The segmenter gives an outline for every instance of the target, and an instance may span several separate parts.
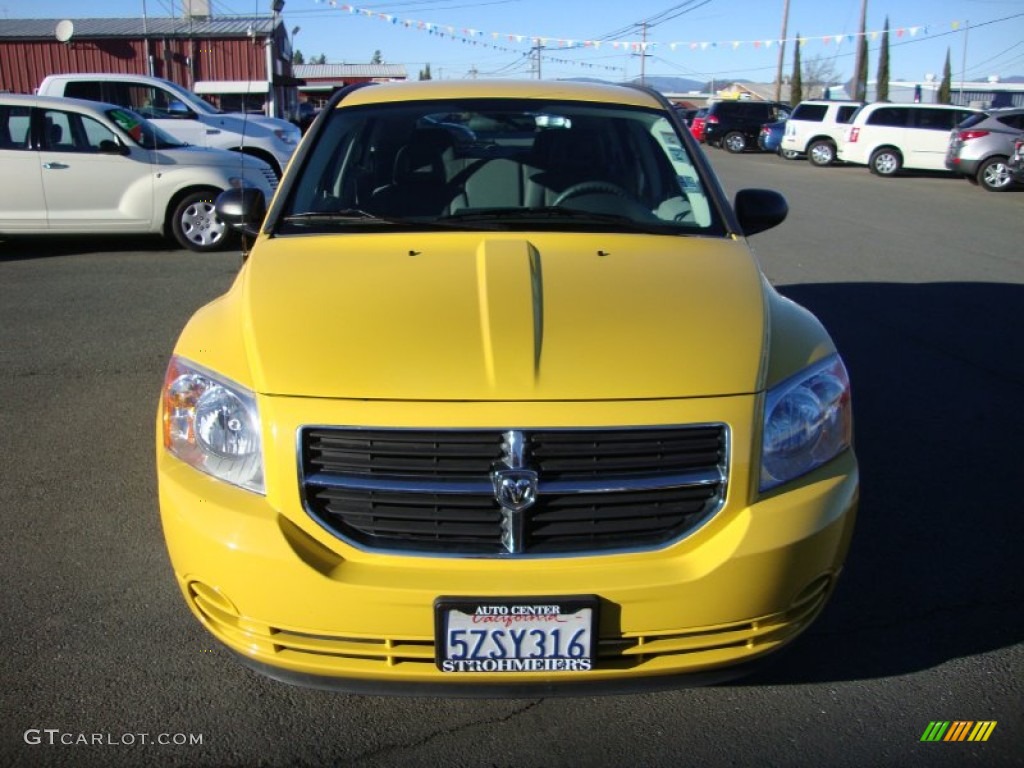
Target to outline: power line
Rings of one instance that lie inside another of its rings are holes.
[[[659,12],[648,18],[625,26],[597,38],[601,42],[618,39],[645,25],[649,29],[697,9],[711,2],[711,0],[704,0],[698,4],[697,0],[688,0],[687,2],[681,3]]]

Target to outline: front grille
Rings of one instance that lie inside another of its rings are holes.
[[[260,169],[265,179],[272,190],[276,190],[279,182],[277,175],[272,167],[271,168],[269,165]]]
[[[459,556],[532,556],[599,553],[654,548],[675,541],[693,530],[717,510],[725,497],[728,457],[727,429],[721,424],[682,427],[578,430],[386,430],[335,428],[304,428],[300,437],[303,499],[307,510],[322,525],[340,538],[364,549]]]

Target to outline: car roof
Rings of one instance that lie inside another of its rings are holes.
[[[797,107],[803,104],[820,105],[863,105],[865,102],[849,99],[809,99],[798,102]]]
[[[115,73],[107,72],[79,73],[66,73],[50,75],[44,79],[59,80],[90,80],[113,81],[126,81],[144,83],[174,83],[167,79],[154,76],[131,73]]]
[[[72,107],[82,111],[97,113],[103,113],[110,109],[118,109],[124,111],[125,108],[114,104],[73,98],[52,96],[43,96],[32,94],[0,94],[0,101],[13,105],[19,105],[42,108],[50,108],[59,109]]]
[[[956,109],[977,112],[983,111],[975,107],[948,104],[924,103],[914,103],[881,101],[879,102],[872,102],[864,105],[863,110],[887,107],[895,107],[913,109],[947,109],[951,110]]]
[[[405,81],[376,84],[351,91],[339,104],[346,107],[354,105],[419,100],[462,98],[523,99],[543,99],[587,101],[655,108],[664,107],[651,92],[631,86],[588,82],[523,80],[500,81],[476,80],[432,80],[428,81]]]

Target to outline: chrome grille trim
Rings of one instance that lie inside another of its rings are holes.
[[[518,430],[437,430],[304,427],[298,433],[301,492],[306,512],[331,534],[360,549],[387,553],[456,557],[559,557],[643,551],[666,547],[693,533],[722,507],[726,495],[729,461],[729,429],[724,423],[662,427]]]

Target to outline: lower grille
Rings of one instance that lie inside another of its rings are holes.
[[[670,672],[709,664],[734,662],[783,645],[809,626],[824,606],[834,582],[826,575],[809,586],[788,609],[754,619],[724,624],[664,630],[659,632],[623,632],[611,626],[600,634],[597,646],[597,674],[633,671]],[[426,675],[441,675],[435,668],[436,651],[434,638],[429,636],[398,636],[376,637],[277,627],[246,619],[227,609],[209,588],[194,582],[189,587],[189,595],[194,606],[214,633],[234,645],[257,649],[262,658],[319,666],[324,674],[353,674],[401,676],[411,669]]]
[[[632,429],[507,431],[467,430],[369,430],[334,428],[306,428],[301,431],[302,491],[307,510],[319,523],[339,537],[364,549],[459,556],[532,556],[599,553],[655,548],[682,538],[718,510],[724,498],[728,463],[727,429],[722,425]]]

